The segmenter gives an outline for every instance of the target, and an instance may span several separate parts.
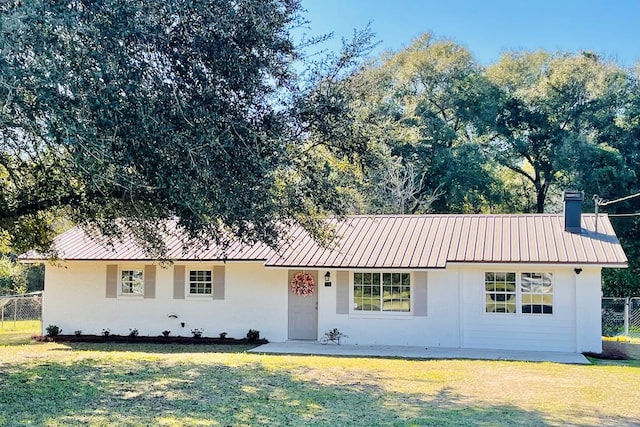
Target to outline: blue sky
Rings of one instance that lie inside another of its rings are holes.
[[[632,66],[640,61],[640,0],[302,0],[302,7],[308,11],[304,14],[311,22],[307,34],[335,33],[334,40],[325,46],[330,49],[339,49],[341,37],[349,37],[355,28],[364,28],[371,20],[371,28],[381,43],[375,53],[385,50],[399,50],[420,34],[430,31],[440,38],[451,39],[469,49],[477,60],[484,65],[496,62],[503,51],[511,50],[538,50],[576,52],[582,50],[593,51],[626,67]]]

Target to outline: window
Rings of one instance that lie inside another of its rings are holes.
[[[189,270],[189,295],[212,295],[212,270]]]
[[[486,312],[516,313],[516,273],[493,272],[485,274]]]
[[[121,293],[124,295],[143,295],[144,286],[143,277],[143,270],[137,269],[130,269],[126,270],[121,270]]]
[[[520,286],[521,292],[521,301],[522,313],[548,314],[552,314],[553,301],[551,273],[522,273]]]
[[[527,272],[518,273],[514,272],[485,272],[485,308],[487,313],[549,314],[553,314],[553,286],[551,273]]]
[[[355,311],[368,312],[410,312],[410,298],[411,290],[409,273],[365,273],[354,273],[354,297],[353,306]]]

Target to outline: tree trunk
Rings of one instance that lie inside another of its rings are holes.
[[[536,212],[539,213],[543,213],[544,211],[544,207],[546,198],[546,194],[548,186],[547,183],[541,185],[537,184],[536,185],[536,189],[537,193],[536,198]]]

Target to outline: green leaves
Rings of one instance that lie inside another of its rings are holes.
[[[288,31],[297,22],[299,5],[296,0],[233,0],[192,2],[180,0],[153,2],[110,0],[98,2],[29,0],[3,5],[0,19],[0,104],[5,105],[0,114],[0,176],[4,181],[0,212],[4,228],[13,231],[13,224],[25,216],[63,209],[63,213],[78,224],[96,226],[104,235],[116,237],[128,230],[150,251],[161,256],[160,221],[176,217],[181,228],[200,242],[226,244],[232,235],[248,242],[263,241],[275,245],[285,225],[300,222],[315,234],[320,222],[306,220],[341,209],[343,205],[331,188],[323,162],[314,154],[305,155],[305,150],[318,142],[343,153],[351,153],[356,146],[345,141],[347,113],[338,84],[357,60],[359,49],[368,39],[356,40],[336,69],[319,69],[315,84],[300,86],[291,68],[298,55]],[[281,191],[297,174],[296,191]],[[40,247],[46,247],[49,240],[35,240]]]

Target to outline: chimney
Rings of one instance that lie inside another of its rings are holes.
[[[582,191],[570,190],[566,190],[564,193],[564,209],[565,231],[572,233],[581,233],[581,218],[582,202],[584,198],[584,194]]]

